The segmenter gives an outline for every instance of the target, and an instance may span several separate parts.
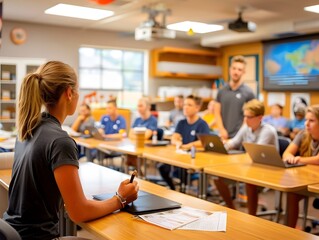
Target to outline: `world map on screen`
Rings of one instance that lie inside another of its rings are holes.
[[[264,64],[265,76],[296,75],[319,75],[319,40],[304,40],[306,41],[292,42],[273,45],[265,50],[264,60]]]

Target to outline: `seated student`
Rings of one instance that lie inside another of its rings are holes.
[[[209,133],[209,129],[207,123],[201,119],[198,115],[198,113],[201,107],[202,102],[201,98],[190,95],[184,101],[183,111],[186,119],[180,120],[171,139],[171,143],[175,145],[184,150],[189,150],[193,146],[197,147],[201,147],[202,145],[200,141],[197,137],[197,133]],[[173,183],[172,179],[170,175],[171,171],[171,166],[167,164],[163,164],[159,166],[159,171],[162,177],[166,182],[171,189],[175,190],[175,187]]]
[[[306,113],[305,130],[300,131],[289,145],[283,154],[283,160],[292,163],[299,163],[312,164],[319,165],[319,105],[314,105],[307,108]],[[291,227],[295,227],[296,225],[299,213],[299,202],[303,197],[302,193],[291,193],[287,193],[288,202],[287,217],[288,220],[287,225]]]
[[[122,137],[126,137],[126,122],[123,116],[122,116],[118,114],[116,100],[108,100],[106,108],[106,112],[107,114],[101,117],[100,124],[101,122],[101,127],[99,130],[100,132],[104,137],[111,138],[121,139]]]
[[[150,101],[147,97],[143,97],[138,101],[137,110],[140,116],[136,118],[130,130],[129,137],[131,138],[135,138],[134,129],[136,127],[144,127],[147,129],[145,133],[145,139],[149,139],[152,137],[153,131],[157,131],[157,120],[151,113],[151,106]]]
[[[179,95],[174,98],[174,109],[170,111],[169,118],[170,119],[166,122],[165,127],[175,130],[176,127],[178,122],[183,119],[185,119],[185,117],[183,113],[183,109],[184,97],[183,95]]]
[[[69,65],[56,61],[50,61],[40,66],[35,73],[30,73],[23,79],[20,90],[18,114],[18,137],[15,147],[14,162],[12,172],[12,177],[9,188],[9,205],[2,218],[17,230],[23,240],[35,240],[52,239],[60,237],[59,220],[59,210],[64,204],[67,212],[72,221],[76,223],[88,221],[99,218],[125,207],[124,200],[127,204],[137,199],[138,187],[136,180],[132,183],[127,179],[120,183],[117,194],[105,201],[96,201],[88,199],[84,194],[78,173],[79,163],[77,157],[78,153],[75,142],[66,132],[62,130],[61,126],[68,115],[72,115],[75,111],[79,97],[77,77],[74,70]],[[46,111],[41,113],[42,106]]]
[[[203,120],[207,123],[209,127],[211,132],[216,133],[217,133],[218,129],[217,124],[214,113],[214,106],[215,102],[216,101],[212,100],[208,103],[207,108],[207,109],[201,113],[200,114]]]
[[[262,123],[262,119],[265,111],[264,104],[256,99],[254,99],[244,104],[243,108],[244,116],[244,124],[233,138],[229,140],[225,143],[225,149],[240,149],[242,146],[242,142],[250,142],[260,144],[268,144],[275,145],[278,149],[278,138],[276,130],[274,127],[268,124]],[[258,199],[257,187],[254,185],[246,184],[246,188],[248,200],[248,208],[249,214],[256,215]],[[228,187],[223,178],[218,178],[214,180],[216,187],[226,203],[228,207],[235,209],[231,195]]]
[[[296,108],[296,111],[294,111],[295,119],[291,120],[289,123],[289,127],[290,133],[289,135],[291,139],[295,139],[294,138],[297,134],[299,132],[305,128],[305,108],[304,106],[300,106]]]
[[[94,126],[95,121],[94,120],[91,114],[91,111],[90,106],[84,103],[80,105],[79,112],[78,116],[71,127],[74,131],[84,133],[86,127]]]
[[[284,107],[279,104],[275,104],[271,106],[271,114],[263,117],[263,122],[271,125],[274,126],[277,131],[278,134],[284,136],[289,136],[289,120],[282,116],[283,108]]]
[[[140,116],[136,118],[132,125],[132,126],[129,133],[129,138],[133,139],[137,138],[134,132],[134,128],[137,127],[144,127],[146,128],[145,135],[145,139],[149,139],[153,136],[153,132],[157,130],[157,119],[152,115],[151,110],[151,106],[149,98],[145,97],[143,97],[139,99],[137,107],[137,110]],[[137,166],[137,161],[136,156],[128,155],[127,158],[127,165],[130,166]]]

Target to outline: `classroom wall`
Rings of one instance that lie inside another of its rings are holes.
[[[181,40],[161,39],[153,41],[136,41],[133,34],[125,34],[109,31],[67,27],[48,25],[3,20],[2,44],[0,51],[0,57],[7,57],[36,58],[44,58],[48,60],[59,60],[68,63],[77,70],[78,68],[78,51],[79,47],[84,45],[93,46],[139,49],[148,51],[152,49],[167,46],[186,48],[202,49],[197,42],[186,40]],[[155,97],[157,94],[157,88],[162,85],[179,86],[186,83],[178,79],[168,79],[168,80],[149,78],[147,93]],[[10,31],[15,27],[21,27],[25,29],[27,33],[27,39],[25,43],[21,45],[16,45],[11,42],[10,37]],[[207,84],[207,82],[197,81],[193,84],[201,86]],[[80,99],[87,93],[91,91],[82,91]]]
[[[229,74],[227,66],[228,66],[229,57],[236,55],[246,55],[257,54],[259,57],[259,78],[260,96],[260,100],[264,100],[266,107],[266,114],[270,114],[270,108],[268,105],[268,92],[262,90],[263,82],[263,47],[262,42],[251,42],[253,43],[248,43],[235,45],[227,46],[221,48],[222,56],[221,60],[223,68],[223,79],[229,79]],[[288,118],[290,118],[290,104],[291,99],[290,97],[292,92],[284,92],[285,94],[286,105],[284,109],[283,115]],[[315,91],[309,92],[310,96],[310,104],[319,104],[319,93]]]
[[[169,46],[183,48],[203,49],[196,42],[187,40],[179,40],[163,39],[147,42],[149,41],[134,41],[134,34],[123,34],[115,32],[99,30],[84,29],[46,25],[20,22],[10,21],[3,21],[2,46],[0,49],[0,55],[3,57],[44,58],[48,60],[58,60],[66,62],[76,69],[78,69],[78,50],[80,46],[86,45],[106,47],[114,47],[136,49],[140,49],[148,51],[154,48],[165,46]],[[10,31],[15,27],[23,27],[27,32],[27,41],[21,45],[15,45],[10,40]],[[146,91],[155,96],[157,87],[163,84],[180,85],[182,81],[174,79],[170,79],[167,81],[159,79],[155,83],[153,78],[149,78],[149,89]]]

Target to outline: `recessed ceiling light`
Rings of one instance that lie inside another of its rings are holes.
[[[170,29],[174,30],[188,32],[191,28],[193,32],[198,33],[205,33],[217,31],[225,29],[224,28],[222,25],[208,24],[197,22],[187,21],[183,21],[185,22],[181,22],[168,25],[167,28]]]
[[[319,5],[312,5],[314,6],[309,6],[304,8],[305,11],[314,12],[315,13],[319,13]]]
[[[106,10],[91,8],[83,7],[74,5],[64,4],[58,4],[46,10],[45,11],[46,14],[50,14],[54,15],[70,17],[91,20],[99,20],[113,15],[115,13],[114,12]]]

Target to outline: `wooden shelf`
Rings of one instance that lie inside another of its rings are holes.
[[[16,103],[16,100],[14,99],[1,99],[1,102],[2,104],[7,103]]]
[[[217,51],[200,50],[192,49],[185,49],[169,47],[165,47],[161,48],[152,50],[151,63],[151,72],[152,76],[157,77],[170,78],[193,79],[197,79],[210,80],[219,78],[221,75],[221,69],[218,65],[218,58],[221,54]]]
[[[3,84],[16,84],[16,80],[4,80],[0,79],[2,85]]]

